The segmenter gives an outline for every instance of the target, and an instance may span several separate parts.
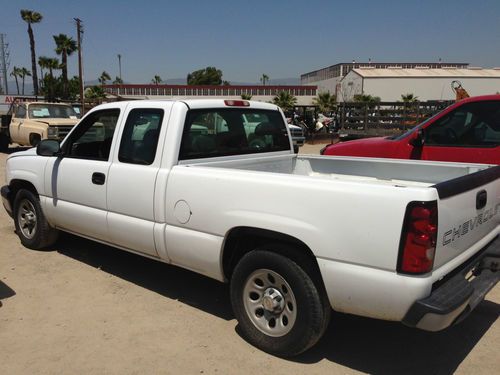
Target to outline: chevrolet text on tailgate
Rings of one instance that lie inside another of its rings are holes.
[[[283,113],[278,107],[263,102],[208,100],[119,102],[100,106],[89,112],[61,143],[43,139],[35,149],[9,155],[6,168],[7,184],[1,190],[4,206],[14,220],[17,234],[25,247],[37,249],[53,245],[62,230],[184,268],[230,284],[231,303],[243,335],[254,346],[278,356],[294,356],[308,349],[320,339],[328,324],[331,310],[394,321],[436,332],[462,320],[497,283],[500,248],[500,166],[474,164],[340,157],[304,156],[295,154]],[[260,122],[249,124],[247,118],[258,118]]]

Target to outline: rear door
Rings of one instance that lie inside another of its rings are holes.
[[[482,101],[467,103],[457,108],[425,128],[425,140],[421,156],[422,160],[430,160],[464,162],[495,164],[500,164],[500,101]]]
[[[438,268],[467,250],[476,243],[493,232],[497,232],[500,224],[500,165],[476,173],[445,182],[436,185],[440,198],[438,202],[438,234],[434,268]]]
[[[154,240],[155,212],[154,202],[156,181],[160,167],[167,122],[171,111],[171,103],[165,103],[155,106],[151,105],[145,106],[140,102],[130,104],[127,108],[125,124],[121,130],[119,147],[109,171],[107,202],[108,210],[108,226],[111,242],[128,249],[141,252],[151,256],[158,256]]]

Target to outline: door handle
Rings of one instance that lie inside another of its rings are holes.
[[[476,198],[476,209],[481,209],[486,206],[487,200],[487,193],[485,190],[481,190],[481,191],[477,193]]]
[[[94,172],[92,175],[92,183],[98,185],[103,185],[105,182],[105,175],[102,173],[98,172]]]

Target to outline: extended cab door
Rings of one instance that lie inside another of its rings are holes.
[[[160,167],[167,122],[171,111],[171,103],[166,103],[156,106],[150,106],[145,107],[143,103],[138,102],[129,104],[127,110],[125,124],[122,128],[118,150],[115,154],[109,173],[107,202],[108,206],[108,225],[111,242],[120,246],[152,256],[158,256],[154,240],[155,212],[154,202],[156,181]]]
[[[424,145],[422,149],[421,158],[427,160],[500,164],[500,101],[482,101],[467,103],[457,108],[426,127],[424,131]]]
[[[61,146],[65,157],[59,158],[53,157],[48,161],[45,173],[45,184],[49,197],[46,202],[45,211],[49,220],[57,227],[92,238],[109,241],[106,218],[107,214],[107,206],[106,199],[111,147],[116,128],[120,115],[120,110],[116,108],[99,110],[89,114],[81,121]]]

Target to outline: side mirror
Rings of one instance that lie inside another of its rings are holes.
[[[44,139],[39,142],[37,146],[37,155],[42,156],[59,156],[61,150],[60,149],[60,145],[58,141],[56,140],[48,139]]]
[[[415,147],[423,147],[424,145],[425,138],[423,129],[418,129],[415,136],[409,141],[410,145],[411,145]]]

